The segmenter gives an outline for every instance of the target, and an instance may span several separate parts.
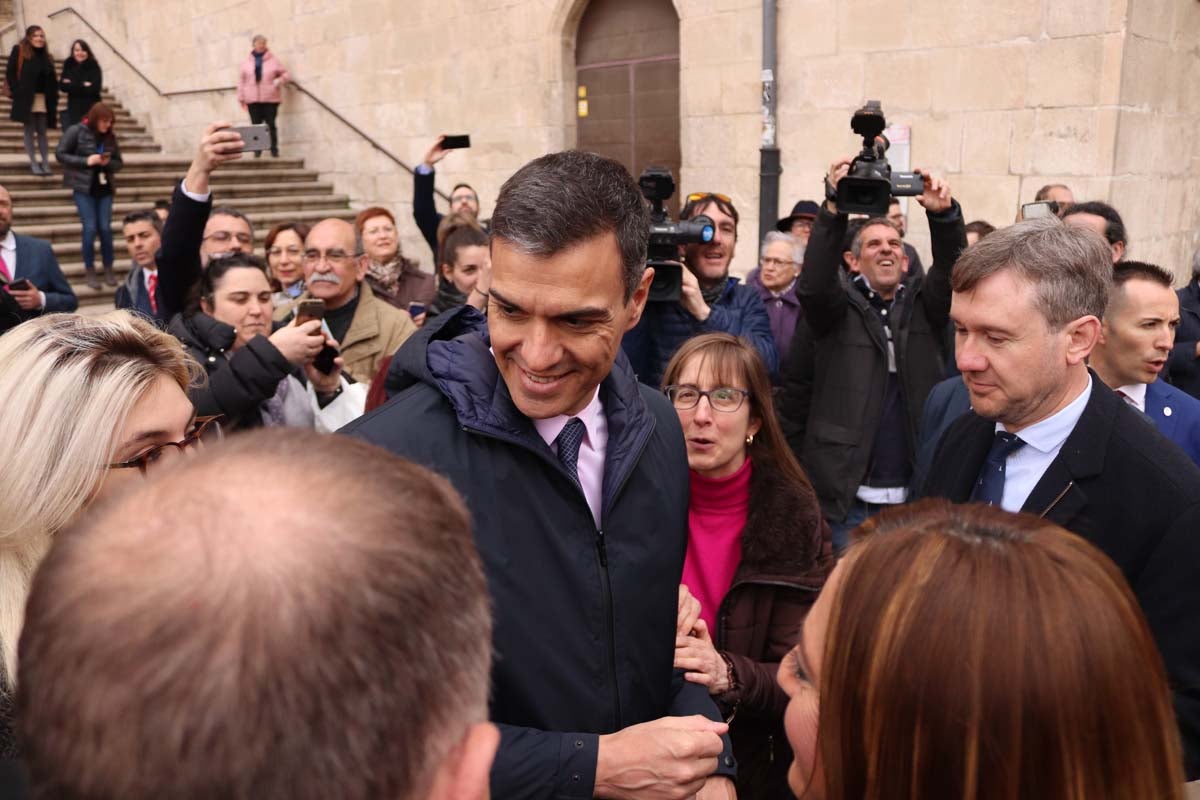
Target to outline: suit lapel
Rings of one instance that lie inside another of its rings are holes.
[[[33,279],[33,283],[37,283],[35,272],[37,270],[31,269],[30,256],[21,235],[14,234],[16,263],[15,267],[10,270],[14,281],[22,277]]]
[[[1043,517],[1064,527],[1086,507],[1089,498],[1079,482],[1102,473],[1114,417],[1123,401],[1093,374],[1091,395],[1079,420],[1058,454],[1037,483],[1022,507],[1022,511]]]
[[[969,411],[958,424],[965,428],[961,437],[951,435],[953,431],[948,431],[943,437],[942,447],[950,450],[940,455],[952,467],[948,471],[942,495],[956,503],[968,502],[971,496],[994,437],[995,424]]]
[[[1169,401],[1167,396],[1169,391],[1159,380],[1147,385],[1145,405],[1146,405],[1146,413],[1151,419],[1158,430],[1169,439],[1175,440],[1175,428],[1177,417],[1173,415],[1169,416],[1164,413],[1164,409]]]

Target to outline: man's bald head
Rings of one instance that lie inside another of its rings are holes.
[[[312,296],[324,300],[328,309],[338,309],[355,298],[358,284],[364,279],[367,269],[367,259],[362,253],[361,241],[351,223],[343,219],[327,218],[314,225],[305,240],[304,270],[307,289]]]
[[[435,770],[473,725],[485,719],[491,636],[485,583],[464,506],[448,483],[428,471],[355,439],[275,429],[248,434],[216,447],[99,510],[57,540],[35,581],[21,643],[18,716],[35,787],[45,797],[428,797]]]

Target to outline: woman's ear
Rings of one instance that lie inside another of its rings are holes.
[[[207,297],[202,297],[200,301],[200,307],[202,312],[206,314],[211,316],[213,309],[211,303]]]

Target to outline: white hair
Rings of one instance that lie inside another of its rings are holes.
[[[793,255],[793,260],[799,269],[803,263],[804,253],[804,248],[798,239],[790,234],[773,230],[767,232],[762,241],[760,248],[760,259],[766,255],[766,251],[769,245],[776,242],[785,242],[792,247]]]

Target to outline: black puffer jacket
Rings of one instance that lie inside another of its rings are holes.
[[[100,152],[101,140],[86,124],[80,123],[71,126],[64,134],[55,151],[56,160],[65,167],[63,181],[63,185],[70,190],[86,193],[90,191],[93,174],[100,169],[106,173],[109,185],[115,190],[113,175],[123,167],[123,159],[115,136],[110,137],[110,143],[105,145],[104,152],[112,156],[107,166],[88,166],[87,161],[89,157]]]
[[[205,385],[191,388],[189,395],[199,416],[224,415],[223,427],[235,430],[256,427],[261,424],[260,406],[275,395],[279,384],[292,370],[292,366],[277,348],[264,336],[256,336],[232,355],[227,355],[236,338],[236,329],[201,312],[190,316],[176,315],[169,323],[168,330],[185,345],[190,355],[205,368],[209,378]]]
[[[407,341],[394,358],[388,378],[394,400],[342,430],[444,474],[467,501],[493,601],[495,657],[489,715],[503,736],[491,775],[491,796],[508,800],[582,800],[593,795],[599,735],[664,716],[700,714],[719,720],[719,711],[704,689],[673,669],[678,592],[686,546],[689,480],[684,441],[676,413],[662,393],[637,383],[626,358],[621,354],[599,389],[608,428],[603,484],[601,527],[598,531],[584,494],[528,419],[516,408],[489,349],[484,316],[468,306],[445,313]],[[718,771],[731,775],[736,767],[727,741]]]

